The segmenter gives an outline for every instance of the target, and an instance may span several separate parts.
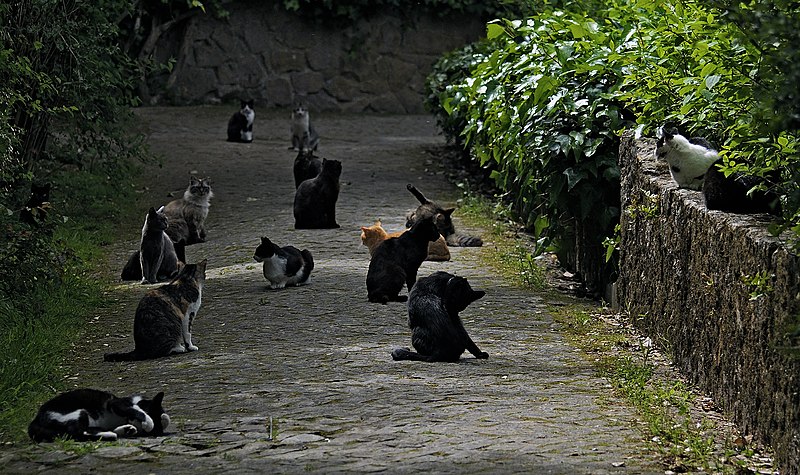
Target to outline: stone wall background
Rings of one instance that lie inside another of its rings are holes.
[[[628,133],[621,144],[622,200],[620,275],[616,285],[619,304],[628,311],[636,325],[670,351],[674,362],[696,384],[714,396],[745,434],[753,434],[773,447],[781,473],[800,473],[800,358],[790,356],[786,348],[797,344],[796,328],[800,319],[800,260],[765,230],[767,222],[756,215],[741,215],[706,210],[701,192],[678,189],[664,166],[653,159],[653,141],[636,141]],[[750,298],[751,287],[742,279],[760,272],[772,275],[772,290],[755,299]]]
[[[184,105],[236,101],[242,98],[254,99],[259,107],[288,107],[297,99],[304,101],[312,111],[407,113],[421,113],[425,79],[441,54],[477,40],[485,31],[485,19],[466,16],[443,18],[420,17],[410,22],[388,15],[380,15],[345,28],[337,28],[313,23],[287,12],[275,2],[238,2],[226,6],[230,13],[227,19],[216,19],[209,15],[196,15],[186,20],[182,26],[162,36],[155,49],[155,59],[163,62],[175,57],[173,71],[151,75],[143,94],[146,104]]]

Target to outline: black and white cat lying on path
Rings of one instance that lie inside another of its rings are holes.
[[[269,283],[269,289],[279,289],[289,286],[297,286],[310,283],[310,274],[314,267],[313,257],[307,249],[300,250],[293,246],[286,246],[280,247],[272,242],[266,237],[261,237],[261,243],[254,252],[254,260],[263,263],[263,274]]]
[[[66,437],[79,441],[100,440],[113,441],[120,437],[129,437],[138,435],[161,436],[171,421],[162,406],[164,393],[160,392],[152,399],[146,399],[140,396],[116,397],[111,393],[94,389],[78,389],[60,394],[42,405],[28,428],[29,437],[36,442],[50,442],[60,437]]]

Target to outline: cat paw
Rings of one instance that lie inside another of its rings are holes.
[[[118,436],[125,437],[131,437],[137,434],[138,430],[134,425],[130,424],[125,424],[114,429],[114,434]]]
[[[92,433],[88,432],[84,432],[84,435],[87,436],[93,437],[100,441],[117,441],[118,437],[117,433],[110,431],[101,431],[103,432]]]
[[[187,346],[187,350],[190,351],[197,351],[200,349],[196,346],[191,344]],[[487,356],[488,358],[488,355]]]
[[[481,352],[474,356],[478,359],[487,359],[489,358],[489,354],[485,352]]]
[[[166,429],[169,425],[171,421],[170,417],[165,413],[161,415],[161,421],[162,429]]]

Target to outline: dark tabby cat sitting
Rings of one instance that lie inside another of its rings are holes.
[[[60,394],[43,404],[28,428],[29,437],[36,442],[51,442],[57,438],[66,437],[78,441],[94,441],[98,440],[113,441],[120,437],[129,437],[137,435],[161,436],[171,421],[162,406],[164,393],[160,392],[152,399],[145,399],[140,396],[132,396],[119,398],[108,392],[92,389],[77,389]]]
[[[134,350],[123,353],[108,353],[104,355],[104,361],[128,361],[150,359],[191,351],[197,351],[198,347],[192,343],[191,332],[193,322],[201,305],[202,289],[204,284],[207,261],[204,260],[197,264],[188,264],[182,268],[177,277],[169,284],[150,290],[140,301],[135,313],[133,333],[135,345]]]
[[[340,227],[336,220],[335,213],[340,187],[339,179],[341,174],[342,168],[341,162],[337,160],[330,160],[323,158],[321,171],[315,178],[302,181],[296,190],[293,208],[295,223],[295,229],[327,229]]]
[[[293,167],[293,171],[296,189],[303,181],[317,177],[322,169],[322,160],[318,157],[314,156],[313,151],[300,151],[295,159]]]
[[[140,249],[131,255],[122,272],[121,276],[122,280],[134,280],[141,279],[142,284],[162,282],[170,279],[177,274],[181,263],[185,258],[183,254],[183,244],[175,245],[166,233],[168,220],[163,213],[163,207],[157,211],[151,207],[146,216],[141,236]],[[180,249],[181,256],[177,255]]]
[[[412,331],[412,344],[418,353],[413,352],[406,348],[397,348],[392,353],[393,360],[414,360],[430,362],[457,362],[466,349],[478,359],[488,359],[488,353],[481,351],[468,335],[458,314],[470,304],[484,296],[486,292],[473,290],[466,279],[444,272],[435,272],[429,276],[419,279],[410,292],[408,300],[409,326]]]
[[[208,214],[210,205],[210,199],[214,196],[209,179],[200,179],[192,176],[183,197],[169,202],[164,209],[164,213],[170,221],[167,233],[174,242],[184,242],[188,245],[205,242],[206,234],[204,224]]]
[[[310,283],[310,274],[314,267],[313,257],[307,249],[300,250],[293,246],[280,247],[273,243],[266,237],[261,237],[261,244],[255,249],[254,258],[257,262],[263,262],[263,275],[270,283],[268,288],[279,289],[289,286],[297,286]]]
[[[249,143],[253,141],[253,126],[255,114],[254,111],[254,100],[242,101],[240,111],[235,112],[229,120],[227,128],[227,141],[234,142]]]
[[[723,162],[720,158],[709,169],[706,173],[702,188],[705,202],[707,209],[738,213],[771,213],[779,216],[781,209],[780,196],[772,190],[768,189],[764,191],[758,189],[749,194],[749,190],[758,185],[768,186],[770,181],[775,182],[779,180],[779,176],[764,178],[738,173],[734,173],[727,177],[719,168]]]
[[[426,218],[416,222],[409,230],[398,237],[389,238],[382,242],[375,250],[369,265],[366,281],[369,301],[385,304],[391,301],[405,301],[407,297],[398,295],[404,284],[410,292],[416,280],[418,269],[427,256],[428,252],[428,244],[437,240],[440,236],[431,218]]]
[[[31,226],[40,226],[45,222],[50,206],[50,197],[51,183],[42,184],[32,183],[30,196],[24,207],[20,211],[20,220],[25,223]]]
[[[407,215],[407,220],[406,227],[410,227],[416,222],[422,219],[429,217],[433,219],[439,232],[445,239],[448,245],[459,247],[482,247],[483,241],[478,237],[469,236],[457,234],[451,216],[455,208],[444,209],[439,205],[429,200],[417,189],[412,184],[408,184],[407,188],[418,200],[421,204],[416,209]]]

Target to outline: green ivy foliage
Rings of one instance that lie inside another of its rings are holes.
[[[522,20],[498,20],[487,24],[487,41],[441,58],[429,78],[427,106],[435,113],[444,132],[469,148],[475,161],[492,170],[496,183],[510,196],[520,217],[540,238],[569,246],[578,223],[595,231],[598,244],[611,235],[619,217],[619,172],[616,161],[620,132],[634,127],[639,135],[650,135],[664,123],[676,124],[686,135],[702,135],[716,143],[725,161],[724,171],[754,174],[768,178],[767,186],[774,187],[784,198],[784,217],[773,229],[777,232],[790,228],[800,237],[797,127],[800,69],[796,51],[799,16],[789,21],[757,3],[737,3],[736,11],[722,9],[697,0],[678,1],[618,0],[594,6],[593,13],[551,10]],[[745,20],[751,13],[767,23],[777,22],[777,27],[754,29]],[[788,82],[783,71],[798,71],[797,80]],[[755,15],[764,9],[772,14]],[[775,98],[784,98],[778,108]],[[784,13],[792,8],[786,1]]]

